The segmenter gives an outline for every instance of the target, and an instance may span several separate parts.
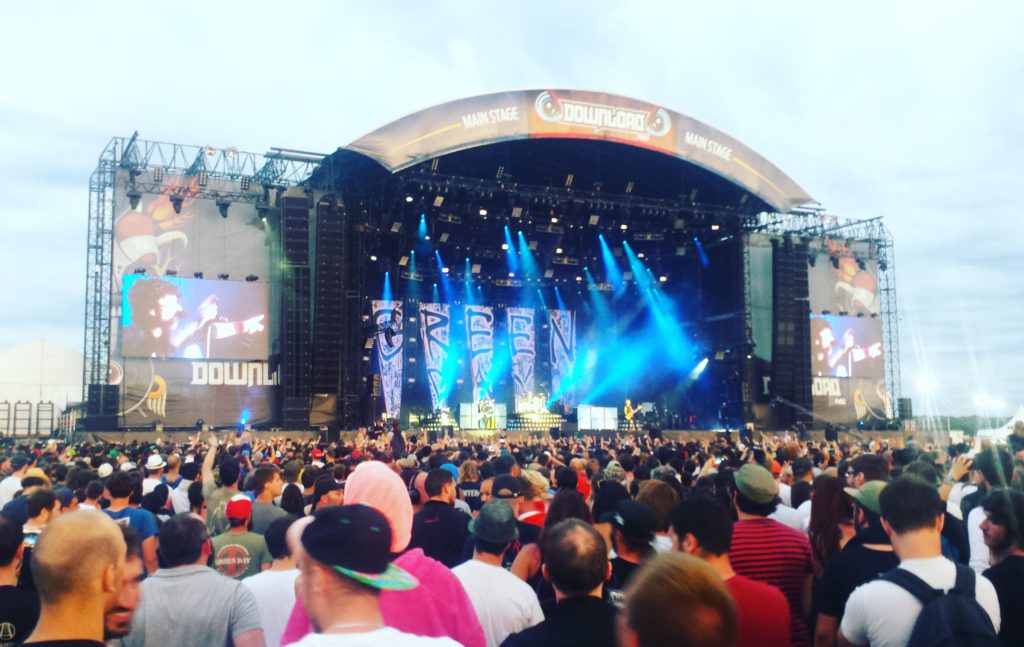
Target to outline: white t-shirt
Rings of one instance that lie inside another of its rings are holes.
[[[874,580],[855,589],[847,603],[841,625],[842,634],[854,645],[870,645],[874,647],[902,647],[906,645],[922,607],[921,603],[913,595],[897,585],[883,580]],[[921,578],[931,587],[947,591],[955,584],[956,568],[953,562],[941,556],[933,558],[906,560],[899,565]],[[975,598],[990,617],[997,632],[1000,626],[1000,610],[997,595],[991,582],[978,574],[975,579]]]
[[[784,504],[787,506],[791,506],[791,486],[785,483],[779,482],[779,496]]]
[[[266,647],[279,647],[280,640],[295,602],[295,581],[299,574],[298,568],[283,571],[267,570],[242,580],[243,584],[251,591],[256,599],[262,622]]]
[[[156,487],[163,482],[158,478],[150,478],[148,477],[143,480],[142,485],[142,491],[144,496],[152,492]]]
[[[800,532],[804,532],[803,520],[801,516],[797,511],[790,507],[785,505],[779,504],[775,512],[767,517],[772,519],[789,527]]]
[[[968,483],[957,482],[952,486],[947,499],[947,511],[958,519],[963,520],[961,508],[961,502],[964,497],[977,491],[977,485]]]
[[[801,504],[796,510],[800,516],[802,521],[802,531],[806,533],[808,531],[811,515],[811,499],[808,499]]]
[[[21,489],[21,477],[11,475],[0,481],[0,507],[4,506],[8,502],[13,499],[15,494]]]
[[[471,560],[455,567],[452,571],[466,591],[485,633],[488,647],[497,647],[510,635],[539,624],[544,618],[536,593],[529,585],[503,568],[486,564],[477,560]]]
[[[299,647],[375,647],[383,645],[390,647],[460,647],[459,643],[447,637],[436,638],[419,636],[402,632],[390,627],[385,627],[378,630],[363,633],[323,634],[309,633],[300,640],[290,644]]]
[[[983,509],[980,505],[973,508],[969,514],[966,523],[966,527],[969,543],[970,552],[969,565],[976,573],[981,574],[990,567],[990,549],[984,542],[984,537],[980,526],[986,517]]]
[[[188,497],[188,490],[192,482],[184,478],[179,484],[177,488],[171,489],[169,493],[169,498],[172,504],[173,509],[176,514],[189,512],[191,507]]]

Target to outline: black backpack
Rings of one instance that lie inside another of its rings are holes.
[[[896,584],[913,595],[922,603],[923,607],[915,623],[907,647],[998,647],[1000,643],[990,618],[975,598],[975,573],[968,567],[956,563],[956,578],[954,587],[947,592],[933,588],[920,578],[905,569],[896,568],[883,575],[881,579]]]

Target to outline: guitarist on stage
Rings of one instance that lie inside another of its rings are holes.
[[[626,398],[624,406],[624,417],[627,423],[627,429],[630,431],[635,431],[639,429],[638,423],[635,419],[635,415],[643,409],[640,405],[633,407],[630,399]]]

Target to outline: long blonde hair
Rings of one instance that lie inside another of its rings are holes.
[[[478,463],[473,460],[467,460],[462,463],[459,469],[460,478],[460,482],[474,482],[479,481],[479,476]]]

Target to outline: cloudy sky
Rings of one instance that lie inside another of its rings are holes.
[[[882,215],[895,236],[903,387],[920,413],[928,406],[942,414],[974,413],[978,394],[988,395],[992,414],[1011,413],[1024,399],[1024,162],[1019,155],[1024,141],[1024,3],[881,2],[839,3],[529,2],[342,3],[290,2],[63,3],[42,1],[7,6],[0,48],[0,213],[7,230],[0,240],[0,271],[6,315],[0,321],[0,350],[41,336],[75,349],[82,349],[89,175],[109,138],[138,132],[145,139],[261,151],[273,146],[328,152],[397,117],[435,103],[490,91],[540,87],[600,89],[651,101],[700,119],[740,139],[786,171],[834,214],[858,219]]]

